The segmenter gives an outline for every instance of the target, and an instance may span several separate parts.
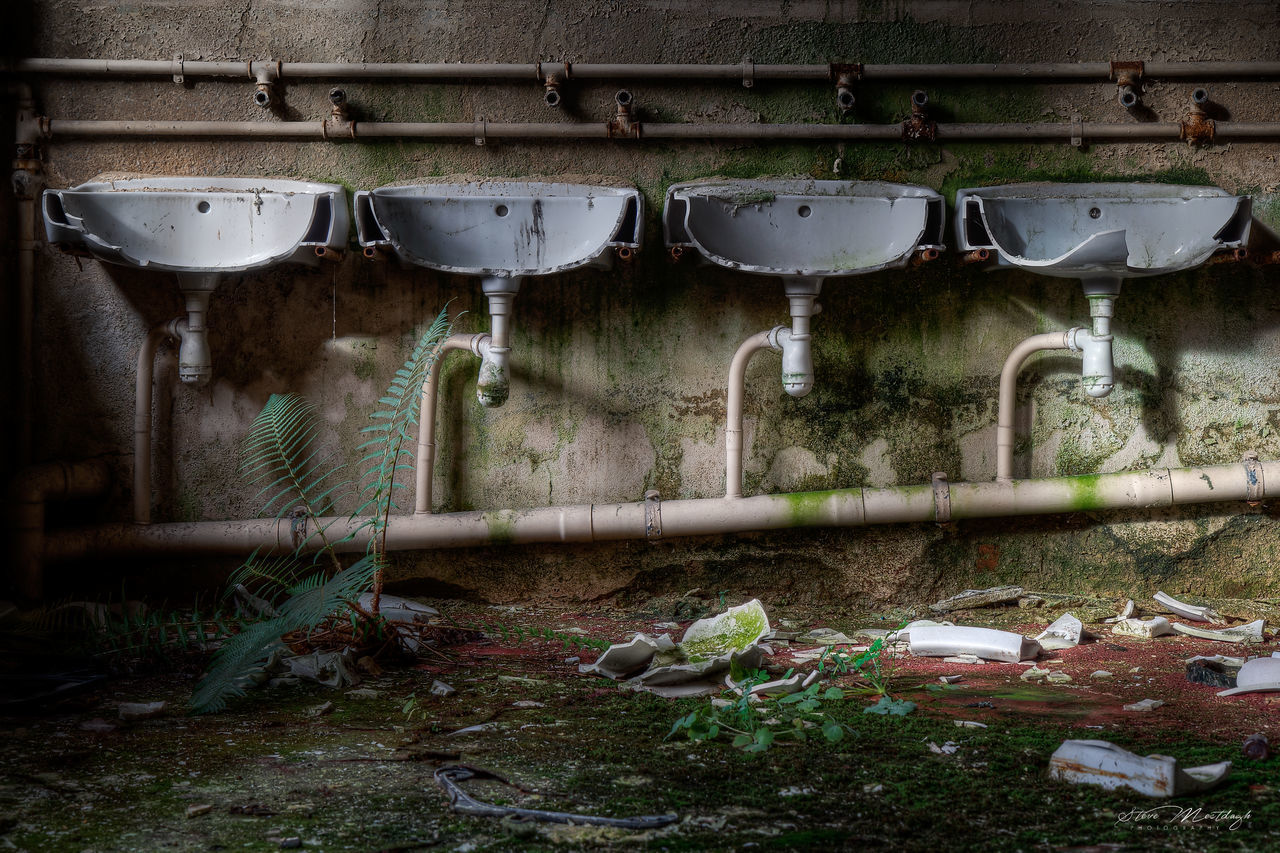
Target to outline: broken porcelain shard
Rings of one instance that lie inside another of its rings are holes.
[[[945,657],[969,654],[988,660],[1011,663],[1034,658],[1040,653],[1040,644],[1015,633],[971,626],[923,626],[912,629],[910,635],[910,653],[915,656]]]
[[[1171,797],[1209,789],[1222,782],[1230,771],[1231,761],[1191,768],[1180,768],[1175,758],[1158,754],[1139,756],[1109,742],[1096,740],[1066,740],[1054,753],[1050,760],[1050,777],[1061,781],[1097,785],[1110,790],[1126,787],[1151,797]]]
[[[1052,623],[1039,635],[1035,638],[1044,650],[1050,651],[1074,647],[1080,644],[1083,633],[1083,625],[1081,621],[1069,612],[1064,614]]]
[[[980,590],[966,590],[948,598],[930,605],[930,609],[937,613],[945,613],[957,610],[982,607],[1015,601],[1023,595],[1023,588],[1016,586],[1004,586]]]
[[[603,653],[595,664],[580,665],[580,672],[597,674],[617,680],[630,677],[628,682],[632,687],[674,697],[703,695],[720,691],[720,675],[728,671],[734,662],[748,669],[759,667],[762,654],[759,642],[771,629],[762,604],[756,599],[716,616],[697,621],[688,628],[678,645],[665,634],[655,640],[640,633],[628,643],[612,646]]]
[[[1174,613],[1187,619],[1204,622],[1211,622],[1219,620],[1219,614],[1206,606],[1198,606],[1190,605],[1173,598],[1162,591],[1158,591],[1153,597],[1153,599]]]
[[[798,673],[789,678],[770,681],[755,685],[750,688],[751,698],[778,697],[800,692],[806,689],[819,679],[820,673],[816,670],[806,674]],[[726,674],[724,682],[725,687],[741,696],[743,692],[743,687],[734,682],[731,674]]]
[[[1130,598],[1117,616],[1107,618],[1102,621],[1108,624],[1123,621],[1132,617],[1136,609],[1135,602]]]
[[[1265,621],[1260,619],[1246,624],[1226,629],[1214,630],[1195,627],[1178,623],[1172,625],[1173,630],[1179,633],[1203,639],[1215,640],[1225,642],[1246,644],[1261,643],[1264,639]]]
[[[1138,702],[1124,705],[1122,710],[1132,712],[1144,712],[1151,711],[1163,706],[1166,703],[1162,700],[1150,699],[1145,699]]]
[[[1252,659],[1246,662],[1239,671],[1236,678],[1236,687],[1218,692],[1217,696],[1232,696],[1245,693],[1258,692],[1280,692],[1280,657],[1273,656]]]
[[[1173,629],[1167,619],[1158,616],[1148,620],[1128,618],[1116,622],[1112,628],[1113,633],[1140,638],[1149,639],[1174,633]]]
[[[927,619],[918,619],[910,622],[900,628],[885,635],[885,643],[904,643],[909,642],[911,629],[921,627],[931,627],[950,626],[955,623],[947,621],[935,621]]]

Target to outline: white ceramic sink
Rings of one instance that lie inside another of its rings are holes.
[[[513,302],[524,277],[549,275],[585,266],[609,267],[615,251],[624,258],[639,248],[643,229],[642,196],[633,188],[532,181],[487,180],[393,186],[355,193],[355,210],[359,240],[367,255],[389,252],[405,262],[443,272],[479,276],[490,305],[491,334],[473,350],[482,359],[477,386],[477,397],[484,406],[501,406],[509,394],[510,318]]]
[[[1198,266],[1219,250],[1243,246],[1247,240],[1251,216],[1251,198],[1234,196],[1219,188],[1153,184],[1093,183],[1085,184],[1024,184],[959,190],[956,200],[956,227],[960,251],[986,249],[995,254],[997,263],[1046,275],[1073,278],[1125,278],[1169,273]]]
[[[131,267],[174,272],[186,302],[187,318],[173,327],[180,339],[179,376],[184,383],[203,386],[213,375],[205,321],[210,295],[223,274],[257,269],[284,262],[318,263],[319,257],[345,248],[350,225],[344,189],[339,185],[261,178],[194,177],[148,177],[121,179],[98,179],[66,190],[50,189],[43,194],[43,213],[48,240],[70,252],[86,252],[103,261]]]
[[[668,190],[664,214],[665,235],[668,246],[692,249],[714,265],[774,276],[823,278],[853,275],[906,265],[916,249],[940,247],[945,217],[943,197],[926,188],[879,182],[828,181],[785,179],[781,180],[715,180],[674,185]]]
[[[49,242],[86,250],[103,261],[135,267],[187,273],[222,273],[255,269],[287,261],[315,262],[318,249],[342,250],[348,238],[349,220],[344,189],[337,185],[273,179],[202,177],[155,177],[118,180],[95,180],[67,190],[47,189],[42,202]]]
[[[517,278],[550,274],[588,265],[609,265],[611,248],[638,249],[643,224],[642,199],[637,189],[543,182],[494,180],[465,183],[443,183],[385,187],[356,193],[355,206],[360,245],[390,251],[406,262],[441,271],[488,277]]]

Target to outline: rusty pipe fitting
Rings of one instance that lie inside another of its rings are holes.
[[[275,84],[280,76],[280,61],[269,61],[256,63],[250,61],[249,66],[250,75],[256,81],[255,90],[252,97],[254,104],[261,108],[269,108],[273,105]]]
[[[981,263],[988,261],[990,257],[989,249],[981,248],[966,253],[961,256],[961,264],[968,264]]]
[[[560,108],[563,103],[563,99],[561,91],[561,87],[565,80],[565,71],[556,71],[548,74],[544,77],[544,101],[547,106],[553,108]]]
[[[911,263],[911,267],[916,267],[928,262],[936,260],[941,254],[937,248],[929,247],[921,249],[914,254]]]
[[[676,245],[669,248],[669,256],[672,262],[680,262],[684,256],[686,251],[683,246]]]
[[[339,88],[334,88],[329,91],[328,97],[331,104],[331,115],[334,120],[341,123],[345,123],[350,121],[350,110],[345,91]]]
[[[615,247],[615,253],[618,259],[624,262],[629,262],[633,260],[635,256],[634,250],[630,247],[625,246]]]
[[[856,96],[854,90],[856,78],[853,73],[846,72],[838,75],[836,83],[837,105],[841,113],[846,115],[852,111],[856,103]]]
[[[1144,68],[1144,62],[1118,62],[1114,61],[1110,63],[1111,71],[1111,79],[1117,84],[1117,102],[1128,111],[1135,111],[1141,107],[1142,79]]]
[[[1237,248],[1232,250],[1218,253],[1213,255],[1206,261],[1206,265],[1213,265],[1227,263],[1243,262],[1249,259],[1249,254],[1246,248]]]
[[[628,137],[640,137],[640,123],[634,120],[635,108],[633,95],[628,89],[620,89],[615,93],[616,114],[608,123],[608,134],[609,138]]]
[[[915,90],[911,96],[911,117],[902,123],[902,138],[909,141],[914,140],[932,140],[936,137],[937,124],[929,118],[927,107],[929,100],[928,94],[923,90]]]
[[[315,255],[322,260],[333,262],[341,262],[345,256],[344,252],[325,246],[317,246],[315,249]]]
[[[373,246],[368,246],[363,249],[363,254],[366,259],[376,262],[386,262],[386,254],[379,247]]]

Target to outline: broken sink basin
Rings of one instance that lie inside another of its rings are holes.
[[[356,220],[360,244],[369,249],[389,251],[405,262],[439,271],[487,277],[514,278],[552,274],[588,265],[608,266],[611,248],[633,250],[639,247],[643,221],[641,194],[634,188],[528,181],[502,180],[391,186],[355,193]]]
[[[43,214],[49,241],[71,250],[81,249],[106,262],[134,267],[185,273],[223,273],[256,269],[287,261],[315,262],[324,249],[341,250],[347,242],[349,225],[345,191],[340,185],[258,178],[192,177],[147,177],[116,180],[97,179],[69,189],[48,189],[43,196]]]
[[[1109,790],[1128,788],[1151,797],[1171,797],[1210,789],[1224,781],[1232,766],[1230,760],[1198,767],[1182,768],[1174,757],[1156,754],[1139,756],[1107,741],[1095,740],[1067,740],[1055,751],[1050,760],[1050,777],[1062,781],[1100,786]]]
[[[847,276],[904,266],[918,249],[941,247],[945,213],[941,195],[927,188],[881,182],[833,181],[784,179],[776,180],[713,180],[672,185],[667,193],[664,214],[665,243],[674,248],[692,249],[714,265],[772,276],[822,278]]]
[[[1251,198],[1235,196],[1219,188],[1138,183],[1086,183],[1078,184],[1020,184],[959,190],[956,199],[956,230],[960,252],[989,249],[997,264],[1051,276],[1085,279],[1096,277],[1123,278],[1164,274],[1199,266],[1218,250],[1241,247],[1247,241],[1251,219]]]

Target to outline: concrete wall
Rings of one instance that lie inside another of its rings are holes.
[[[219,142],[136,140],[55,143],[46,151],[49,186],[71,186],[101,173],[271,175],[340,182],[355,190],[445,174],[610,176],[641,187],[648,203],[645,252],[612,272],[584,271],[528,281],[515,303],[513,391],[505,408],[484,411],[474,400],[475,361],[452,359],[443,376],[437,495],[444,510],[637,500],[651,487],[668,498],[722,494],[724,386],[729,358],[743,337],[787,320],[778,282],[669,260],[661,243],[661,199],[669,183],[706,176],[800,175],[902,181],[942,189],[1028,180],[1132,179],[1207,184],[1258,195],[1258,217],[1280,227],[1278,145],[1097,145],[1080,152],[1061,145],[620,144]],[[37,1],[23,51],[32,56],[383,61],[531,61],[736,62],[748,54],[758,63],[1273,59],[1280,34],[1272,3],[1155,2],[971,3],[702,2],[356,2],[352,0],[206,0],[128,5],[71,0]],[[887,600],[1013,580],[1038,588],[1145,594],[1159,587],[1237,595],[1277,594],[1276,533],[1268,508],[1227,507],[848,531],[801,532],[645,545],[503,549],[398,557],[397,577],[431,579],[499,600],[536,596],[595,597],[626,589],[732,588],[778,598],[847,597]],[[781,393],[776,355],[759,356],[747,374],[746,493],[924,481],[937,469],[971,481],[993,478],[996,378],[1008,350],[1027,334],[1085,323],[1088,309],[1076,283],[963,268],[949,257],[917,271],[827,283],[816,328],[817,390],[798,402]],[[211,300],[214,382],[202,391],[178,386],[171,365],[158,372],[156,472],[159,521],[256,515],[252,492],[237,476],[237,444],[270,393],[301,392],[321,405],[328,446],[350,456],[372,407],[421,327],[448,302],[461,332],[487,329],[486,308],[474,280],[369,263],[353,252],[341,265],[229,276]],[[1116,312],[1118,391],[1102,402],[1083,397],[1075,358],[1041,356],[1024,373],[1025,431],[1015,470],[1026,477],[1235,461],[1246,448],[1280,458],[1280,307],[1276,269],[1226,265],[1126,284]],[[38,293],[37,459],[105,457],[117,475],[109,505],[80,508],[74,522],[129,517],[134,362],[146,330],[181,310],[171,277],[81,262],[50,249],[43,254]],[[569,114],[551,114],[537,86],[342,82],[361,118],[379,120],[604,120],[617,85],[574,86]],[[36,79],[43,114],[56,118],[275,120],[251,104],[249,83]],[[834,93],[819,85],[633,85],[643,117],[663,121],[835,122]],[[939,121],[1128,120],[1109,84],[980,85],[928,82]],[[1144,102],[1165,122],[1183,118],[1191,86],[1205,82],[1235,120],[1275,120],[1280,82],[1151,81]],[[860,121],[901,120],[912,85],[865,84],[858,93]],[[328,82],[288,84],[281,119],[325,116]]]

